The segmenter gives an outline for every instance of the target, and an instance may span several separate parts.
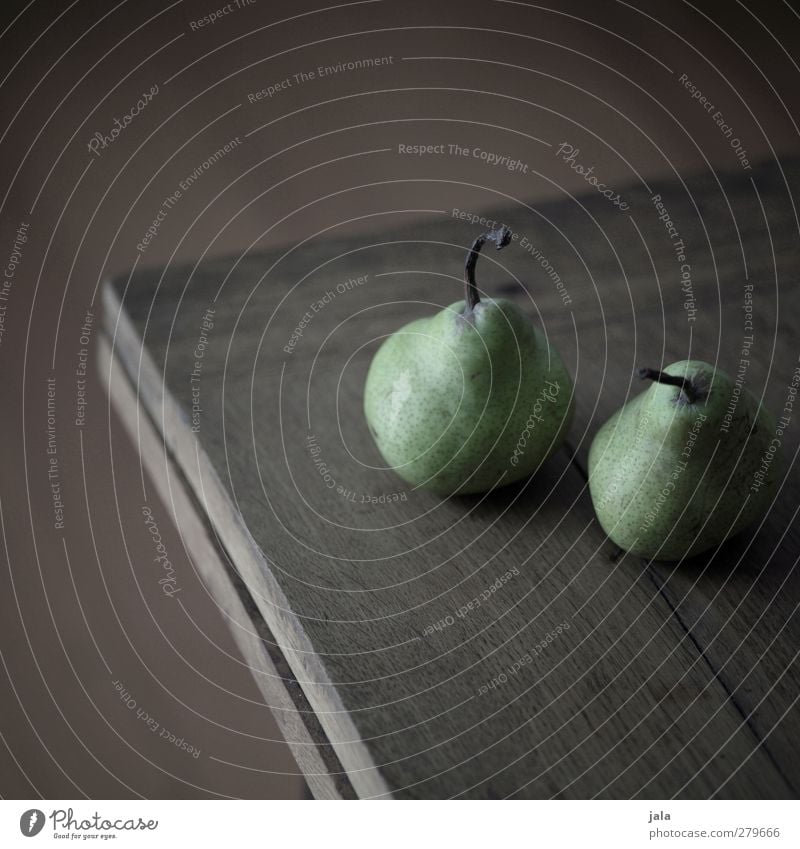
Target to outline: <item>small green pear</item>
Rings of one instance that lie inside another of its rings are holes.
[[[481,299],[475,279],[475,265],[484,242],[494,242],[498,251],[511,241],[511,231],[504,227],[478,237],[470,248],[465,265],[465,301],[457,302],[431,317],[414,321],[387,337],[370,364],[364,391],[364,409],[369,428],[386,463],[409,484],[445,495],[482,492],[528,477],[563,444],[573,413],[572,382],[557,352],[549,345],[545,336],[515,304],[503,299]]]
[[[680,361],[661,371],[640,369],[639,377],[655,381],[648,389],[623,406],[603,425],[592,442],[589,455],[589,488],[598,519],[607,536],[622,549],[647,559],[675,561],[709,550],[764,516],[771,502],[779,472],[774,422],[755,397],[722,371],[702,361]]]

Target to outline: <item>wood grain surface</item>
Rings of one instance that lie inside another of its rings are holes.
[[[123,421],[131,436],[141,448],[143,465],[161,498],[170,505],[192,560],[221,610],[237,645],[298,764],[309,787],[316,798],[346,799],[355,797],[354,791],[313,710],[308,703],[278,644],[243,584],[205,513],[175,464],[163,454],[163,445],[150,419],[139,411],[132,384],[124,376],[114,374],[114,362],[106,336],[100,336],[98,358],[104,384],[108,386],[115,409],[126,411]]]
[[[677,566],[615,557],[594,516],[585,478],[587,449],[600,424],[639,387],[634,369],[691,357],[737,372],[746,284],[751,283],[755,339],[745,385],[779,414],[798,362],[797,220],[793,197],[800,171],[793,162],[753,171],[629,189],[629,210],[621,211],[595,192],[566,202],[479,211],[510,226],[520,237],[502,254],[486,254],[479,266],[478,283],[491,295],[515,299],[556,343],[575,378],[577,412],[568,445],[526,482],[490,494],[445,500],[408,488],[383,465],[364,424],[360,398],[369,359],[386,333],[459,299],[464,251],[480,228],[448,212],[425,219],[398,213],[370,238],[337,239],[334,231],[284,248],[154,270],[137,270],[106,288],[106,328],[115,356],[157,432],[252,598],[254,628],[262,617],[359,797],[795,797],[800,786],[797,734],[798,483],[792,460],[798,445],[795,420],[782,440],[787,476],[766,523],[708,555]],[[682,262],[661,211],[666,208],[685,247]],[[232,581],[220,580],[216,594],[237,593]],[[125,415],[138,415],[131,398]]]

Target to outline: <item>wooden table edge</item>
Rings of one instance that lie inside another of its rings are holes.
[[[176,401],[166,389],[161,376],[123,308],[111,282],[107,280],[102,291],[103,318],[98,347],[98,367],[110,401],[130,435],[162,500],[171,505],[196,568],[221,609],[240,627],[231,627],[234,639],[253,671],[254,680],[269,706],[315,798],[391,798],[391,792],[308,639],[301,621],[292,612],[278,584],[272,579],[269,561],[253,540]],[[191,445],[196,468],[187,467],[181,454]],[[236,563],[247,574],[236,575],[229,552],[237,552]],[[151,413],[161,409],[164,427]],[[181,435],[170,441],[164,432]],[[175,443],[184,439],[183,452]],[[267,605],[266,596],[275,601]]]

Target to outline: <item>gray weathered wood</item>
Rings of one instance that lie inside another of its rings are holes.
[[[521,233],[529,233],[567,284],[572,303],[566,307],[550,276],[518,245],[499,258],[510,274],[525,280],[531,309],[571,363],[579,385],[578,418],[570,441],[578,447],[578,464],[562,451],[529,482],[488,496],[443,501],[407,488],[381,465],[360,413],[360,393],[369,358],[381,336],[460,297],[460,266],[474,227],[451,219],[367,239],[316,241],[283,251],[134,274],[106,291],[107,323],[117,355],[279,645],[359,796],[679,796],[771,797],[795,794],[797,771],[764,749],[765,725],[746,721],[725,677],[673,609],[675,596],[653,581],[665,575],[628,557],[614,563],[594,517],[579,463],[594,429],[628,392],[632,318],[646,315],[648,353],[662,305],[684,319],[680,284],[656,279],[629,217],[591,198],[585,204],[619,254],[623,270],[594,222],[563,203],[501,214]],[[675,262],[648,197],[631,193],[633,216],[659,269],[674,271]],[[693,240],[697,287],[716,279],[712,264],[702,259],[702,228],[690,227],[688,207],[675,187],[662,192],[684,215],[686,238]],[[479,279],[486,289],[525,301],[526,296],[488,256]],[[571,626],[494,690],[478,693],[564,621]],[[191,382],[203,313],[215,309],[196,385]],[[283,350],[305,312],[330,290],[336,294],[311,317],[290,354]],[[456,612],[511,570],[519,572],[462,618]],[[192,386],[199,387],[201,412],[191,427]],[[365,275],[365,283],[337,294],[336,283]],[[370,499],[397,491],[406,499],[377,504]],[[730,183],[744,199],[748,186],[740,180]],[[697,192],[710,203],[713,184]],[[719,250],[732,267],[735,251]],[[313,459],[326,463],[326,480]]]
[[[652,309],[637,309],[634,315],[610,317],[606,325],[580,326],[581,351],[605,347],[607,359],[579,356],[583,387],[572,437],[580,467],[585,472],[589,445],[598,428],[631,395],[642,391],[634,374],[639,365],[659,366],[689,357],[714,362],[734,376],[738,371],[743,338],[751,333],[744,323],[745,285],[752,285],[753,337],[744,386],[761,398],[776,418],[783,410],[800,357],[800,339],[795,320],[800,306],[798,228],[790,196],[776,168],[761,168],[750,181],[725,181],[733,215],[718,192],[697,192],[703,222],[684,196],[669,197],[668,206],[686,242],[701,247],[700,231],[705,223],[715,250],[716,270],[708,248],[689,251],[697,313],[691,322],[677,293],[678,267],[667,253],[657,270],[666,297]],[[782,438],[785,478],[775,503],[762,527],[741,535],[716,551],[682,564],[652,564],[648,569],[741,711],[764,742],[764,746],[797,791],[800,748],[798,741],[798,650],[800,630],[797,613],[800,596],[800,527],[797,516],[800,493],[796,460],[800,406],[796,406],[790,426]],[[786,168],[790,189],[796,196],[798,183],[797,163]],[[736,225],[743,239],[739,246]]]
[[[719,549],[681,564],[652,564],[649,569],[685,626],[691,631],[717,674],[785,774],[796,781],[800,745],[797,734],[798,667],[800,580],[797,567],[800,556],[799,488],[795,459],[799,443],[796,417],[782,439],[784,478],[773,506],[762,525],[740,535]],[[775,414],[781,414],[798,361],[800,343],[791,317],[797,314],[800,293],[788,289],[781,303],[781,318],[778,325],[778,349],[773,357],[772,340],[775,303],[764,293],[755,300],[759,305],[745,386],[759,397],[764,393],[764,403]],[[663,334],[659,318],[640,316],[640,331],[649,344],[637,351],[623,344],[614,347],[608,368],[620,374],[631,370],[631,363],[672,362],[686,357],[688,339],[680,340],[678,333]],[[738,364],[736,332],[741,326],[741,302],[724,305],[721,367],[736,375]],[[703,339],[717,339],[706,327],[719,319],[699,317],[693,329],[696,358],[713,359],[713,353],[702,343]],[[594,423],[589,423],[585,407],[577,416],[579,426],[586,423],[590,437],[617,406],[607,397],[601,397]],[[587,378],[601,379],[601,370],[587,361]],[[588,440],[579,450],[579,461],[585,469]],[[678,316],[670,316],[673,326],[679,326]]]
[[[249,667],[259,688],[315,797],[343,799],[354,798],[353,788],[275,640],[209,524],[205,512],[183,480],[180,472],[163,452],[163,444],[146,412],[138,408],[133,386],[123,375],[115,374],[109,340],[102,334],[98,342],[98,362],[103,380],[110,388],[111,400],[132,438],[140,448],[143,464],[163,501],[170,504],[173,516],[196,566],[227,619],[236,643]]]

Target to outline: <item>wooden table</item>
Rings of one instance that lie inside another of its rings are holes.
[[[460,298],[463,252],[480,228],[451,214],[395,217],[367,237],[336,238],[336,229],[287,248],[129,274],[105,287],[106,368],[113,400],[141,446],[145,469],[168,464],[170,484],[161,494],[173,508],[196,567],[226,613],[252,671],[316,797],[795,797],[800,789],[800,717],[798,713],[798,482],[795,466],[800,406],[783,437],[786,476],[767,521],[710,554],[676,566],[618,557],[596,522],[586,484],[587,449],[600,424],[640,387],[633,371],[690,357],[714,362],[736,374],[745,326],[744,305],[751,285],[754,342],[745,385],[780,416],[797,367],[800,258],[796,201],[800,164],[792,163],[626,190],[627,212],[595,192],[562,202],[488,210],[521,236],[503,255],[488,252],[478,270],[483,288],[521,304],[560,349],[576,381],[577,410],[568,445],[532,480],[488,495],[445,500],[410,489],[382,466],[361,413],[365,369],[383,335]],[[664,208],[679,233],[669,233]]]

